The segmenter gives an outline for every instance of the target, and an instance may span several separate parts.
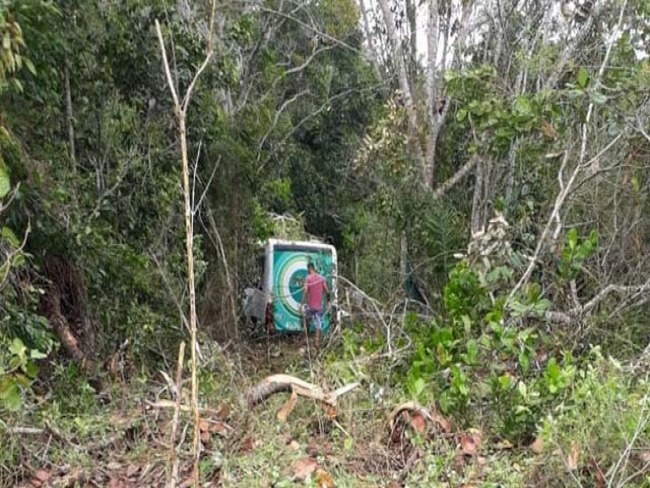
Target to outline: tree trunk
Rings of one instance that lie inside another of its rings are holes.
[[[428,188],[432,188],[435,168],[435,154],[440,121],[436,99],[437,95],[440,91],[437,86],[437,82],[436,78],[438,73],[437,66],[439,35],[439,9],[438,0],[431,0],[429,4],[429,11],[427,35],[427,81],[426,85],[427,101],[426,105],[428,121],[428,134],[425,153],[426,165],[424,169],[425,178],[425,182]]]
[[[389,41],[394,62],[396,66],[398,80],[404,103],[407,110],[410,136],[412,148],[417,161],[423,169],[424,165],[424,157],[418,135],[418,116],[410,86],[407,71],[403,57],[401,53],[400,44],[396,31],[394,18],[387,0],[378,0],[383,15]]]
[[[359,4],[362,16],[366,40],[371,56],[371,61],[379,80],[383,78],[383,71],[380,65],[380,58],[374,42],[374,36],[371,30],[368,14],[365,2],[364,0],[359,0]]]
[[[471,234],[473,235],[480,231],[482,227],[482,220],[483,198],[484,190],[485,164],[481,164],[477,166],[472,202],[471,223]]]
[[[64,66],[64,86],[65,96],[66,114],[67,130],[68,134],[69,152],[74,172],[77,166],[76,159],[75,139],[74,128],[74,117],[71,92],[69,69],[69,64],[66,59]]]
[[[408,70],[410,85],[413,94],[416,89],[415,84],[417,77],[417,8],[413,0],[406,0],[406,13],[409,29],[409,47]]]
[[[408,258],[408,243],[406,233],[403,229],[400,233],[400,240],[399,238],[400,246],[400,279],[401,293],[404,293],[406,289],[407,278]]]

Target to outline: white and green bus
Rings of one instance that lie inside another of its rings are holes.
[[[301,307],[304,281],[307,274],[307,262],[313,262],[317,272],[326,279],[331,293],[331,303],[324,305],[323,330],[329,329],[334,322],[338,321],[337,294],[337,258],[336,249],[330,245],[312,241],[294,241],[275,239],[268,239],[262,246],[260,258],[261,272],[261,284],[257,289],[249,288],[245,290],[244,312],[247,317],[265,324],[269,331],[284,332],[299,332],[304,330],[302,309]]]

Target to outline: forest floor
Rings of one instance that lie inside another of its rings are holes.
[[[207,362],[213,365],[201,370],[201,486],[281,487],[300,486],[327,487],[474,486],[536,486],[529,476],[542,460],[527,448],[517,449],[500,439],[483,439],[479,430],[457,431],[451,422],[438,416],[435,422],[418,414],[406,416],[391,429],[387,420],[396,403],[372,384],[372,379],[361,373],[355,378],[355,364],[336,361],[336,353],[324,351],[319,354],[305,346],[304,336],[252,343],[238,353],[228,353],[230,367],[220,369],[218,358]],[[154,380],[115,381],[98,396],[87,384],[70,379],[70,391],[42,397],[38,410],[14,425],[14,436],[5,442],[0,457],[0,486],[35,488],[50,486],[97,486],[115,488],[166,485],[172,462],[170,442],[173,421],[172,366]],[[285,422],[278,421],[277,414],[290,395],[279,392],[252,409],[247,409],[240,394],[270,374],[289,374],[322,386],[335,388],[351,381],[361,381],[361,386],[342,397],[338,405],[336,421],[332,421],[322,407],[312,400],[301,398]],[[190,415],[182,412],[178,432],[179,486],[190,485],[192,430]],[[183,404],[188,404],[189,378],[185,377]]]

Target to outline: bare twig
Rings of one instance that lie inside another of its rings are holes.
[[[25,247],[27,242],[28,237],[31,231],[31,223],[29,222],[21,243],[21,244],[7,255],[4,261],[3,266],[5,268],[1,279],[0,280],[0,290],[4,287],[8,279],[12,266],[12,262],[14,258],[20,255]]]
[[[163,58],[163,65],[174,104],[180,139],[180,148],[181,154],[186,242],[186,252],[190,306],[191,386],[191,404],[193,411],[194,428],[193,445],[193,452],[194,468],[193,483],[196,488],[199,484],[200,430],[199,425],[197,364],[197,322],[193,243],[193,222],[194,214],[192,206],[192,191],[189,180],[189,163],[188,158],[186,121],[187,111],[194,88],[199,78],[208,65],[213,53],[212,37],[216,7],[216,0],[213,0],[212,5],[206,54],[203,62],[195,74],[181,102],[172,78],[170,67],[167,57],[164,40],[159,21],[155,22],[158,37]]]
[[[172,430],[170,444],[170,457],[172,469],[170,473],[169,486],[170,488],[174,488],[178,481],[178,459],[176,455],[176,441],[179,419],[180,408],[182,399],[182,374],[185,346],[185,342],[181,342],[179,348],[178,361],[176,373],[176,391],[175,393],[176,397],[174,413],[172,424]]]

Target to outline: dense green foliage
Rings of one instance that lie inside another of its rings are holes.
[[[216,17],[211,25],[211,1],[127,0],[119,2],[0,0],[0,427],[26,417],[42,423],[62,415],[78,436],[92,432],[112,380],[147,383],[161,368],[171,371],[178,345],[186,334],[187,289],[178,130],[154,25],[161,22],[174,83],[182,94],[210,48],[214,53],[196,86],[187,112],[201,343],[206,347],[200,375],[204,396],[218,395],[222,379],[214,379],[250,342],[240,308],[240,292],[255,279],[258,241],[279,234],[315,235],[339,249],[342,306],[351,314],[319,364],[332,382],[362,380],[370,410],[378,390],[392,401],[410,399],[435,408],[462,428],[476,427],[519,448],[541,438],[566,453],[577,441],[616,486],[635,476],[625,447],[634,443],[648,450],[647,380],[643,372],[650,353],[647,320],[650,295],[650,67],[646,51],[650,28],[648,1],[598,3],[581,21],[545,4],[508,1],[510,17],[497,23],[487,2],[377,2],[401,19],[423,8],[436,8],[437,21],[427,27],[452,55],[435,53],[433,66],[410,51],[400,19],[396,35],[385,10],[367,19],[355,0],[216,2]],[[530,476],[551,486],[560,481],[558,456],[547,453],[547,463]],[[424,484],[443,479],[446,460],[442,454],[412,480]],[[494,483],[532,483],[516,469]],[[16,442],[0,464],[19,461]],[[481,26],[474,35],[462,36],[469,19]],[[227,360],[213,343],[230,346]],[[620,415],[615,425],[606,422],[613,411]]]

